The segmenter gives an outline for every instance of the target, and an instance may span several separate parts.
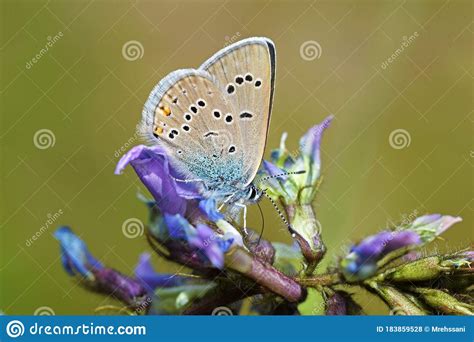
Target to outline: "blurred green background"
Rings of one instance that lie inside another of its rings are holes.
[[[436,248],[458,249],[472,243],[473,211],[473,111],[472,107],[473,49],[472,1],[172,1],[2,1],[1,5],[1,211],[0,310],[8,314],[31,314],[41,307],[49,307],[57,314],[90,314],[98,306],[117,303],[112,299],[88,293],[72,281],[61,268],[58,246],[52,235],[57,225],[68,224],[87,242],[93,254],[106,264],[130,275],[141,252],[149,249],[144,238],[129,239],[122,232],[122,223],[129,218],[147,219],[146,209],[135,196],[142,186],[130,168],[121,176],[113,176],[119,150],[138,143],[134,137],[134,129],[149,91],[166,74],[178,68],[195,67],[228,43],[250,36],[267,36],[274,40],[277,48],[277,87],[266,155],[277,145],[283,131],[289,132],[289,149],[295,149],[299,138],[308,128],[331,113],[337,117],[323,139],[322,154],[324,181],[315,205],[329,251],[325,264],[333,263],[349,243],[414,214],[439,213],[463,216],[464,221],[446,233]],[[263,200],[266,225],[265,236],[278,241],[290,241],[273,209]],[[361,295],[359,299],[373,313],[387,313],[382,303]],[[123,55],[122,49],[130,40],[139,42],[139,57]],[[389,137],[401,130],[407,140],[395,149],[391,146]],[[252,207],[249,220],[258,230],[261,220],[257,210]],[[173,271],[175,267],[155,258],[155,266],[162,271]],[[309,44],[316,48],[317,55],[310,55],[303,47]],[[38,240],[27,241],[41,230]],[[51,141],[39,140],[42,134],[50,137]],[[43,229],[49,219],[55,222]]]

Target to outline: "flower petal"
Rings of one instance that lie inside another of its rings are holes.
[[[173,176],[178,173],[170,166],[166,152],[162,147],[158,146],[147,147],[143,145],[139,145],[134,147],[123,156],[118,163],[115,172],[116,174],[120,174],[127,165],[130,163],[143,183],[154,197],[160,210],[172,214],[184,214],[186,209],[186,199],[193,198],[198,198],[199,194],[195,186],[189,183],[180,182],[178,185]]]
[[[216,203],[215,199],[211,198],[203,200],[202,199],[199,203],[199,207],[202,212],[207,216],[210,221],[216,222],[224,218],[223,214],[222,214],[218,211],[216,207]]]
[[[142,253],[140,257],[137,265],[135,269],[135,278],[144,285],[149,292],[154,290],[159,287],[159,288],[179,286],[184,283],[184,278],[182,277],[171,274],[161,274],[156,272],[153,268],[150,261],[150,254],[146,253]]]
[[[408,231],[412,231],[418,233],[423,243],[427,243],[433,241],[436,237],[440,235],[448,229],[454,224],[462,221],[462,217],[455,217],[447,215],[433,214],[419,217],[406,227],[404,229]]]
[[[100,262],[95,259],[90,253],[85,243],[76,235],[72,231],[69,227],[63,226],[56,230],[54,234],[55,238],[59,241],[61,249],[61,256],[64,268],[71,275],[75,275],[78,273],[92,280],[94,276],[91,271],[94,269],[98,270],[103,268]]]

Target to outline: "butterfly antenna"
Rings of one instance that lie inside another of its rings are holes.
[[[277,212],[281,219],[287,227],[292,235],[294,230],[293,229],[281,211],[275,202],[266,192],[266,190],[261,190],[263,195],[270,200],[270,201]]]
[[[277,178],[285,176],[292,175],[303,174],[307,172],[305,170],[301,170],[299,171],[289,172],[285,172],[280,174],[268,176],[263,178],[259,180],[259,183],[261,183],[265,181],[270,179]]]

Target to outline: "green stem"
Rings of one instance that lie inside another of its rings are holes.
[[[338,273],[327,273],[325,274],[317,275],[309,277],[297,278],[294,279],[300,284],[307,287],[311,287],[330,286],[339,284],[343,281]]]
[[[306,298],[306,292],[304,288],[294,280],[285,275],[270,264],[265,262],[261,259],[252,255],[247,251],[240,247],[235,247],[225,254],[225,266],[244,275],[258,284],[266,288],[272,292],[281,296],[290,302],[300,302]]]

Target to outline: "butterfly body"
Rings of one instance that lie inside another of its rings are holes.
[[[151,93],[144,107],[141,130],[146,139],[153,144],[158,144],[166,148],[170,156],[170,163],[183,174],[183,181],[195,181],[199,183],[204,197],[211,197],[228,205],[254,203],[260,196],[253,183],[263,156],[269,124],[273,98],[275,74],[275,48],[273,42],[266,38],[248,38],[222,49],[196,69],[185,69],[174,71],[158,83]]]

